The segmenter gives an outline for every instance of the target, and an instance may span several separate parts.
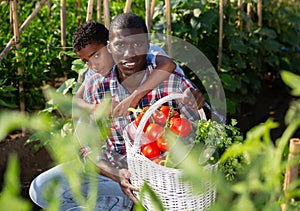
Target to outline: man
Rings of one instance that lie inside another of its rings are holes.
[[[125,13],[116,17],[111,23],[109,31],[109,42],[107,46],[108,50],[111,54],[116,65],[110,73],[104,78],[98,75],[92,77],[86,87],[84,99],[91,104],[101,104],[106,98],[111,96],[112,104],[116,104],[124,99],[144,81],[152,73],[151,64],[148,64],[146,58],[149,46],[148,32],[145,23],[140,17],[130,13]],[[133,202],[137,201],[132,192],[137,189],[131,185],[129,180],[130,176],[130,172],[126,168],[126,151],[125,144],[122,133],[125,126],[134,120],[134,114],[128,115],[112,119],[110,131],[112,135],[107,139],[106,147],[103,152],[102,158],[97,165],[101,174],[112,179],[120,184],[123,191]],[[183,76],[175,73],[170,75],[168,79],[161,83],[139,101],[138,106],[142,108],[151,105],[151,103],[173,92],[185,93],[191,90],[197,102],[193,107],[201,108],[204,103],[204,98],[201,93],[194,89],[193,85]],[[196,121],[199,117],[190,107],[184,106],[182,103],[177,105],[182,113],[188,118]]]
[[[111,22],[109,38],[108,49],[111,54],[115,64],[112,70],[105,76],[98,74],[93,75],[86,85],[83,98],[87,102],[91,104],[100,104],[110,96],[114,107],[131,94],[142,83],[148,78],[151,73],[153,64],[148,63],[146,59],[149,44],[146,24],[141,18],[130,13],[126,13],[118,16]],[[133,203],[138,201],[131,192],[138,189],[130,184],[130,173],[126,167],[126,149],[122,133],[125,126],[134,120],[134,114],[129,115],[116,117],[110,117],[111,121],[110,134],[107,139],[106,146],[101,156],[96,162],[100,174],[85,174],[80,184],[83,196],[88,197],[87,190],[94,185],[98,188],[97,203],[94,207],[89,207],[95,210],[131,210]],[[73,196],[63,170],[63,165],[72,167],[72,163],[67,163],[52,168],[38,176],[32,183],[30,187],[30,197],[35,203],[44,208],[50,207],[44,197],[45,188],[51,181],[55,180],[62,184],[59,194],[54,196],[61,201],[61,210],[72,209],[78,207],[78,203]],[[150,106],[152,102],[173,92],[178,92],[185,93],[194,87],[182,74],[176,73],[170,75],[168,79],[161,83],[147,94],[138,102],[138,107]],[[190,106],[201,108],[204,103],[204,99],[200,92],[194,89],[190,92],[195,96],[197,103]],[[181,104],[178,104],[179,109],[189,118],[197,120],[198,116],[194,116],[192,109]]]

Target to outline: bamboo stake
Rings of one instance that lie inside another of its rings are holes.
[[[80,24],[80,20],[81,14],[80,10],[81,6],[81,0],[77,0],[76,4],[77,8],[77,14],[76,21],[78,27]]]
[[[244,0],[238,0],[238,23],[237,24],[240,31],[242,31],[242,26],[243,22],[242,24],[241,14],[243,11],[243,6],[242,1]]]
[[[24,30],[29,24],[33,18],[34,18],[41,8],[46,1],[47,0],[41,0],[39,4],[35,9],[27,18],[19,29],[19,34],[23,34],[22,33]],[[7,44],[3,51],[1,52],[0,57],[0,62],[4,57],[10,50],[15,43],[15,39],[13,36],[10,41]]]
[[[257,0],[257,8],[258,22],[258,27],[262,27],[262,0]]]
[[[10,30],[13,34],[13,16],[12,12],[10,12]],[[12,10],[12,4],[10,4],[10,11],[13,11]]]
[[[150,24],[152,27],[152,22],[155,8],[156,4],[156,0],[152,0],[151,4],[150,13]]]
[[[17,9],[17,2],[18,1],[14,0],[12,1],[11,2],[11,10],[13,17],[13,27],[14,35],[16,46],[16,62],[19,63],[20,63],[21,59],[21,54],[19,53],[20,47],[21,49],[20,42],[20,36],[19,29],[18,25],[19,25]],[[20,103],[20,111],[21,113],[25,113],[25,101],[24,94],[23,77],[23,68],[19,66],[17,69],[18,70],[18,74],[20,77],[18,84],[19,88],[19,92],[20,100],[19,105]],[[22,132],[22,136],[26,135],[25,134],[25,130],[23,127]]]
[[[288,159],[288,163],[286,168],[284,184],[283,188],[285,195],[288,198],[286,199],[290,199],[290,197],[288,194],[288,189],[290,184],[298,178],[298,173],[299,165],[297,161],[294,159],[298,159],[299,162],[300,150],[300,139],[298,138],[292,138],[290,141],[289,152]],[[286,208],[288,208],[286,204],[283,204],[281,207],[283,211],[288,209]],[[294,163],[294,165],[290,166],[291,163]]]
[[[148,31],[149,33],[151,29],[150,14],[150,0],[146,0],[145,2],[146,16],[146,25],[148,29]]]
[[[109,28],[110,22],[110,11],[109,4],[109,0],[104,0],[104,19],[105,25],[108,29]]]
[[[66,0],[61,0],[60,10],[61,30],[61,39],[62,51],[65,52],[66,50]]]
[[[100,24],[102,21],[102,12],[101,14],[102,1],[101,0],[97,0],[97,20]]]
[[[218,68],[217,66],[218,71],[220,71],[222,63],[222,55],[223,39],[223,0],[220,0],[219,7],[219,38],[218,55]]]
[[[167,50],[168,54],[171,58],[172,55],[171,48],[171,38],[170,40],[171,32],[171,9],[170,0],[165,0],[166,11],[166,15],[167,29]]]
[[[125,8],[124,9],[124,13],[130,12],[132,0],[126,0]]]
[[[247,3],[247,15],[248,19],[247,26],[247,32],[250,32],[251,28],[251,17],[252,7],[251,3]]]
[[[93,7],[93,0],[89,0],[88,3],[87,12],[86,21],[88,21],[92,19]]]

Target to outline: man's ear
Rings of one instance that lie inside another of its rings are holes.
[[[111,45],[109,41],[107,41],[107,45],[106,46],[109,53],[111,54]]]

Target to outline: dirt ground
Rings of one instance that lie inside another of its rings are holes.
[[[277,85],[265,84],[261,92],[258,96],[257,101],[254,105],[243,105],[242,107],[241,116],[235,117],[238,121],[238,126],[241,130],[244,133],[254,126],[266,121],[267,117],[273,117],[275,121],[279,122],[280,126],[271,133],[274,140],[279,137],[280,137],[285,128],[284,117],[288,108],[290,100],[292,99],[287,89]],[[3,176],[6,169],[6,165],[8,158],[11,153],[16,153],[19,157],[21,169],[20,182],[21,180],[21,196],[29,200],[28,191],[30,183],[37,175],[51,167],[52,163],[52,160],[47,151],[43,148],[38,151],[34,151],[32,148],[32,144],[28,145],[24,145],[24,142],[28,137],[23,137],[18,133],[9,135],[4,142],[0,142],[0,148],[1,152],[0,161],[0,191],[2,188],[3,180]],[[295,133],[295,137],[300,137],[299,130],[297,135]],[[39,208],[33,205],[35,210],[40,210]]]

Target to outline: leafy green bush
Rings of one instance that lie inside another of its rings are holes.
[[[246,13],[246,1],[243,5],[243,10],[240,15],[243,22],[242,29],[238,28],[238,10],[237,1],[228,1],[224,8],[222,62],[221,69],[219,73],[226,95],[228,112],[232,114],[238,113],[240,108],[241,103],[255,103],[255,94],[259,92],[263,81],[268,80],[274,82],[280,80],[279,71],[286,70],[300,74],[300,69],[299,50],[300,42],[300,23],[299,2],[297,7],[294,1],[281,1],[275,3],[271,1],[263,1],[263,27],[257,27],[257,18],[256,3],[252,2],[252,14],[249,18]],[[172,35],[180,38],[192,44],[201,50],[208,58],[217,71],[218,58],[219,30],[219,1],[213,1],[176,0],[178,1],[171,1],[172,9]],[[166,18],[164,14],[165,6],[163,2],[159,2],[154,15],[154,30],[161,33],[166,33]],[[251,24],[251,28],[247,29],[247,24]],[[198,81],[194,82],[200,87],[201,86]],[[189,70],[186,70],[186,74],[189,75]]]
[[[5,56],[1,62],[0,69],[1,75],[0,79],[2,83],[0,92],[1,98],[0,106],[5,107],[17,107],[20,96],[18,92],[18,81],[22,79],[24,86],[24,90],[23,97],[25,97],[27,110],[34,110],[43,108],[45,103],[42,92],[42,86],[49,84],[56,87],[67,78],[77,76],[70,69],[73,58],[67,57],[66,60],[59,56],[62,49],[61,45],[60,18],[60,1],[54,0],[50,8],[44,5],[20,36],[20,42],[21,48],[19,53],[21,54],[21,61],[17,64],[15,54],[15,48]],[[71,50],[71,44],[72,34],[75,30],[77,26],[77,20],[81,22],[85,21],[85,16],[76,16],[78,12],[85,15],[85,3],[79,8],[76,7],[76,0],[71,1],[67,1],[66,27],[67,35],[67,47]],[[3,0],[0,4],[0,10],[3,22],[0,32],[0,41],[4,47],[13,36],[11,29],[10,21],[9,2]],[[30,13],[34,10],[35,6],[39,1],[21,1],[17,4],[20,27]],[[23,68],[24,75],[21,79],[17,72],[18,67]]]

